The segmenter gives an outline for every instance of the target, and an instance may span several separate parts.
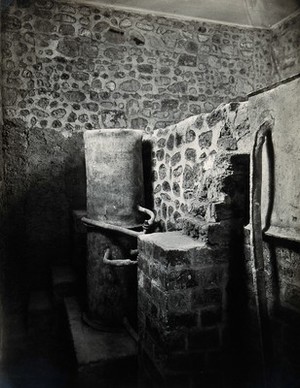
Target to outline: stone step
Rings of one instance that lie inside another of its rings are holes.
[[[99,386],[99,382],[109,381],[110,383],[114,380],[124,379],[124,381],[129,378],[133,380],[132,385],[133,388],[137,369],[137,344],[133,339],[125,330],[117,333],[100,331],[96,330],[85,323],[82,319],[82,314],[77,300],[73,297],[68,297],[64,299],[65,307],[77,365],[78,373],[78,378],[82,386],[94,387]]]
[[[28,307],[28,313],[27,317],[28,321],[28,331],[30,335],[36,335],[45,333],[52,334],[55,327],[55,313],[52,301],[50,296],[48,292],[44,290],[40,290],[31,292]]]
[[[224,220],[217,222],[209,222],[192,217],[186,217],[188,216],[182,218],[182,232],[186,235],[205,243],[212,246],[228,246],[230,242],[230,238],[232,230],[234,224],[233,220]]]
[[[65,297],[74,295],[76,292],[76,275],[72,267],[67,265],[62,266],[60,265],[56,265],[51,268],[52,276],[52,288],[54,299],[58,302],[63,301],[64,296]]]

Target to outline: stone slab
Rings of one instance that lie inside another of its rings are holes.
[[[64,299],[70,329],[71,331],[74,347],[77,363],[79,369],[98,364],[100,368],[105,368],[105,366],[114,362],[126,361],[129,359],[135,359],[137,355],[137,344],[126,331],[118,333],[111,333],[98,331],[86,325],[82,320],[82,314],[79,306],[75,298],[69,297]]]
[[[143,235],[139,236],[139,241],[147,243],[151,243],[157,246],[159,246],[164,250],[172,250],[172,251],[176,250],[185,251],[191,249],[203,248],[205,245],[205,243],[197,240],[193,240],[192,238],[182,234],[181,232],[175,231],[174,232],[158,233],[154,233],[147,235]]]

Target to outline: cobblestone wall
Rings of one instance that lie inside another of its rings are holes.
[[[239,203],[238,181],[232,188],[233,182],[225,183],[230,181],[232,173],[231,163],[225,155],[238,153],[239,144],[250,132],[250,125],[247,110],[247,102],[243,103],[233,103],[222,105],[210,113],[191,117],[175,125],[155,131],[152,138],[153,146],[152,156],[153,160],[153,186],[155,210],[162,226],[166,230],[182,229],[182,219],[188,217],[202,221],[209,222],[232,217],[232,212],[227,205],[233,206],[233,202]],[[247,169],[242,163],[239,170]]]
[[[7,118],[20,117],[30,126],[37,125],[43,128],[51,127],[67,137],[75,131],[103,127],[120,127],[145,128],[162,127],[191,115],[209,111],[223,102],[265,86],[271,82],[274,70],[270,51],[271,31],[264,29],[241,28],[202,22],[173,20],[161,17],[139,15],[103,8],[99,9],[45,0],[38,0],[26,8],[11,6],[3,15],[4,93]]]
[[[119,127],[144,128],[148,131],[174,123],[192,115],[211,110],[222,102],[245,94],[269,83],[274,69],[271,59],[270,42],[272,33],[264,29],[250,29],[193,21],[182,21],[156,16],[147,16],[104,8],[95,8],[46,0],[38,0],[21,4],[16,2],[2,13],[3,58],[4,144],[6,155],[6,183],[9,202],[8,235],[13,282],[23,287],[44,287],[48,272],[48,264],[67,260],[69,253],[69,208],[85,208],[85,173],[82,132],[89,129],[107,127]],[[24,270],[32,281],[25,282]],[[18,256],[27,258],[19,263]],[[16,277],[16,267],[20,273]],[[15,244],[16,235],[19,243]]]

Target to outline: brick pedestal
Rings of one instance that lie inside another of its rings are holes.
[[[228,249],[218,247],[210,248],[203,242],[197,241],[179,232],[167,232],[141,236],[138,243],[139,250],[138,265],[138,316],[141,353],[146,353],[167,385],[178,383],[181,387],[188,386],[192,380],[197,383],[210,376],[220,378],[219,364],[222,345],[222,334],[226,318],[225,310],[226,306],[226,289],[228,274]]]

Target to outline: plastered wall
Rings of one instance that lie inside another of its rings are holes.
[[[272,43],[273,53],[278,74],[279,79],[282,80],[297,74],[299,73],[300,53],[300,12],[298,11],[283,21],[276,24],[272,29],[273,36]]]

